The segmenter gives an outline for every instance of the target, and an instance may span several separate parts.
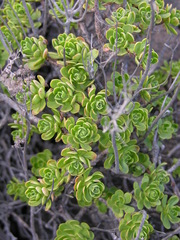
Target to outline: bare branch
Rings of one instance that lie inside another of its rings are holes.
[[[116,142],[116,133],[114,129],[111,131],[111,134],[112,142],[115,158],[115,168],[116,174],[119,174],[120,173],[119,166],[119,158]]]
[[[170,169],[167,170],[168,173],[171,173],[176,170],[176,167],[177,169],[180,165],[180,159],[178,159],[177,163],[173,165]]]
[[[0,101],[6,102],[8,105],[24,117],[26,117],[26,110],[22,108],[20,108],[20,107],[17,103],[7,96],[7,95],[0,93]],[[39,120],[40,119],[32,115],[28,115],[28,116],[30,120],[31,121],[36,124],[38,123]]]
[[[6,41],[3,39],[7,39],[6,38],[2,32],[0,28],[0,39],[4,47],[9,54],[11,54],[11,52],[7,44],[6,45]]]
[[[86,0],[82,0],[82,2],[79,2],[79,4],[78,8],[75,9],[74,6],[70,11],[72,16],[73,15],[74,15],[81,10],[85,1]],[[86,1],[86,5],[88,5],[88,1]],[[86,7],[85,6],[85,8],[86,8]]]
[[[114,64],[113,71],[113,91],[114,103],[116,104],[117,103],[117,99],[115,85],[115,74],[117,62],[117,41],[118,43],[117,34],[117,27],[118,25],[116,21],[116,44],[115,42],[116,51],[114,52],[116,52]]]
[[[50,4],[51,2],[52,1],[52,2],[55,6],[56,8],[59,12],[61,14],[64,16],[66,16],[65,12],[60,9],[55,0],[50,0],[49,1]],[[52,5],[52,4],[51,3],[51,5]],[[53,9],[54,9],[54,8],[53,7]]]
[[[13,32],[9,27],[8,25],[0,15],[0,19],[7,28],[13,37],[17,44],[20,50],[21,46],[20,43],[18,41]]]
[[[177,86],[177,88],[171,100],[164,109],[163,109],[152,123],[150,127],[148,129],[146,133],[143,138],[144,139],[141,139],[139,143],[142,143],[143,140],[147,138],[148,134],[149,135],[153,128],[158,122],[162,117],[166,111],[170,108],[176,99],[177,97],[177,95],[180,89],[180,82]],[[180,74],[180,70],[177,76],[177,78],[178,78]]]
[[[17,19],[20,26],[23,32],[24,36],[25,37],[26,37],[26,33],[22,24],[17,14],[13,8],[13,7],[10,2],[11,1],[7,0],[8,3],[11,9],[16,17],[16,19]]]
[[[154,25],[155,15],[154,4],[155,0],[151,0],[150,2],[151,10],[151,19],[150,26],[148,31],[149,41],[149,46],[148,57],[147,61],[146,68],[140,81],[139,85],[134,94],[135,96],[137,93],[142,87],[145,80],[148,74],[150,68],[152,53],[153,35],[152,37],[153,33]]]
[[[136,236],[135,240],[138,240],[140,236],[143,226],[147,216],[147,214],[145,210],[143,210],[142,213],[143,214],[140,226],[138,230],[137,236]]]
[[[127,4],[127,0],[123,0],[123,8],[126,9]]]
[[[65,26],[65,22],[64,24],[58,17],[55,11],[51,2],[51,0],[49,0],[49,4],[51,9],[52,10],[54,15],[55,15],[57,21],[60,26]],[[54,0],[52,0],[52,1],[53,1]]]
[[[22,0],[23,5],[27,16],[32,29],[33,33],[35,37],[38,37],[38,34],[37,29],[35,29],[33,20],[32,19],[30,14],[26,3],[25,0]]]
[[[36,234],[35,230],[34,215],[34,207],[30,207],[30,224],[32,236],[33,239],[31,240],[38,240],[37,234]]]
[[[178,227],[178,228],[166,235],[166,237],[161,240],[167,240],[171,238],[173,236],[180,233],[180,227]]]
[[[71,19],[72,22],[77,23],[83,20],[87,12],[88,5],[88,1],[86,1],[86,6],[82,16],[78,19]]]
[[[180,144],[177,144],[174,148],[169,151],[168,155],[169,159],[179,148],[180,150]]]
[[[48,13],[48,7],[49,9],[48,4],[48,0],[45,0],[44,5],[45,3],[44,7],[44,11],[43,26],[43,35],[45,35],[47,29],[47,25]]]

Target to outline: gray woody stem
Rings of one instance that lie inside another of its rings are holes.
[[[38,37],[38,35],[37,31],[34,26],[34,23],[29,12],[27,5],[25,1],[26,0],[22,0],[23,5],[27,16],[32,29],[33,33],[35,37]]]
[[[138,240],[140,236],[144,223],[146,219],[147,215],[146,211],[142,210],[144,211],[142,211],[143,215],[139,229],[136,237],[135,240]]]

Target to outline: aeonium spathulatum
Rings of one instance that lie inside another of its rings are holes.
[[[91,150],[91,148],[90,144],[94,143],[98,141],[100,137],[98,133],[98,129],[96,124],[93,122],[91,118],[87,117],[82,117],[78,119],[76,123],[73,117],[71,117],[66,120],[65,118],[64,121],[64,125],[66,129],[67,129],[69,133],[67,135],[63,135],[62,138],[63,142],[66,144],[71,144],[73,148],[79,149],[79,147],[80,147],[86,150]]]
[[[27,14],[22,2],[11,1],[12,7],[11,7],[9,3],[7,4],[5,4],[5,6],[3,10],[5,16],[8,21],[8,25],[11,26],[11,25],[18,26],[19,26],[19,19],[24,28],[26,32],[27,30],[27,28],[31,28]],[[26,2],[26,5],[29,12],[31,18],[34,23],[34,27],[37,28],[41,26],[41,22],[37,22],[37,21],[41,16],[41,11],[38,9],[37,8],[34,12],[34,9],[30,3]]]
[[[61,140],[62,133],[61,129],[64,125],[63,126],[63,122],[61,122],[60,113],[55,109],[51,110],[53,111],[54,115],[48,114],[43,114],[37,125],[39,132],[42,134],[41,137],[44,140],[49,140],[54,137],[55,134],[57,134],[55,141],[57,142]]]
[[[50,150],[48,149],[46,149],[42,152],[40,152],[35,155],[36,156],[31,157],[30,162],[32,166],[32,170],[31,168],[32,173],[36,176],[40,176],[39,174],[39,170],[47,165],[47,161],[52,158],[52,154]]]
[[[27,198],[25,194],[26,189],[27,189],[25,185],[25,182],[24,181],[20,182],[17,178],[13,178],[7,185],[6,187],[7,189],[7,193],[10,195],[14,195],[14,200],[17,200],[19,198],[21,201],[26,202],[27,202]]]
[[[109,81],[107,81],[107,87],[111,95],[113,95],[113,78],[115,82],[115,90],[118,96],[119,95],[123,92],[122,91],[125,83],[127,87],[127,92],[129,87],[130,90],[130,88],[129,84],[131,84],[127,81],[129,80],[129,76],[126,72],[123,77],[119,72],[115,71],[115,72],[111,74],[111,80]]]
[[[146,130],[148,126],[148,110],[146,108],[142,108],[140,105],[140,104],[141,103],[135,102],[134,107],[130,114],[130,119],[132,123],[136,128],[138,132],[142,132]]]
[[[23,40],[21,41],[22,51],[22,52],[24,56],[24,61],[27,62],[27,65],[30,70],[38,70],[44,63],[47,57],[48,53],[47,45],[47,41],[43,36],[39,36],[39,39],[32,37],[31,38],[27,37]]]
[[[106,38],[108,39],[109,43],[104,45],[104,49],[112,49],[110,50],[116,51],[116,47],[118,55],[122,56],[126,54],[129,47],[131,47],[130,45],[134,42],[134,38],[132,34],[135,30],[135,27],[132,25],[131,25],[128,24],[121,27],[113,27],[109,29],[106,33]]]
[[[125,25],[130,24],[132,25],[135,21],[136,17],[136,15],[135,11],[131,11],[130,5],[127,2],[127,6],[126,9],[125,9],[121,7],[116,10],[117,11],[112,12],[111,19],[113,20],[111,20],[108,18],[105,19],[108,24],[112,26],[116,26],[117,23],[119,27],[120,26],[121,26]],[[137,30],[138,32],[138,27]]]
[[[13,114],[12,113],[12,117],[14,121],[13,123],[7,124],[13,129],[14,129],[11,133],[12,136],[14,141],[18,140],[18,141],[22,140],[22,142],[24,141],[28,130],[27,123],[27,122],[26,118],[23,117],[17,112]],[[28,143],[29,143],[34,132],[38,132],[37,128],[33,125],[30,125],[30,132],[28,138]]]
[[[45,81],[43,77],[39,75],[37,75],[37,79],[40,81],[34,80],[32,80],[30,84],[31,99],[32,100],[28,99],[27,104],[27,106],[29,110],[32,109],[32,114],[35,115],[36,115],[44,109],[46,105],[46,101],[45,99],[46,95],[45,90]]]
[[[138,209],[142,210],[144,206],[148,209],[150,209],[152,207],[156,207],[160,205],[161,204],[161,200],[163,196],[164,186],[160,184],[160,182],[156,180],[155,181],[151,181],[149,176],[147,175],[149,174],[145,174],[142,180],[141,187],[136,181],[134,184],[134,190],[135,200],[137,201],[137,205]]]
[[[94,80],[89,79],[89,75],[87,71],[85,69],[83,65],[79,63],[75,64],[77,65],[71,65],[64,67],[62,67],[60,71],[62,75],[62,81],[69,81],[73,86],[76,90],[84,90],[94,82]]]
[[[68,170],[68,171],[72,176],[76,176],[82,174],[85,169],[85,167],[90,167],[90,161],[96,158],[96,154],[94,152],[85,150],[83,149],[73,150],[69,148],[66,148],[62,150],[61,154],[63,157],[59,159],[58,163],[57,164],[58,168]]]
[[[65,179],[64,174],[65,173],[64,171],[60,171],[57,165],[57,164],[56,160],[51,159],[47,161],[47,166],[40,169],[39,171],[41,178],[42,176],[41,183],[43,183],[50,192],[53,184],[53,191],[58,190],[58,189],[62,183],[63,183]]]
[[[76,178],[74,188],[77,201],[80,206],[89,206],[91,205],[93,200],[99,198],[102,194],[104,190],[104,185],[99,179],[103,178],[103,174],[100,172],[94,172],[90,177],[89,174],[92,169],[93,168],[89,168],[85,170],[82,175],[81,175]]]
[[[65,33],[58,35],[57,39],[53,39],[52,42],[53,47],[56,49],[57,53],[58,54],[49,52],[49,54],[52,58],[59,59],[58,63],[62,65],[64,65],[64,63],[63,58],[66,62],[66,64],[74,64],[79,63],[87,65],[89,63],[93,63],[95,58],[98,56],[98,50],[94,49],[90,50],[88,45],[82,37],[75,37],[72,33],[68,35]],[[65,60],[64,58],[65,55]]]
[[[164,164],[160,164],[158,167],[154,168],[156,167],[152,164],[150,168],[151,174],[150,172],[149,176],[152,181],[159,181],[160,184],[163,185],[168,183],[169,181],[169,176],[168,172],[163,169],[162,167],[165,165],[166,165],[166,163],[162,163]]]
[[[79,240],[92,240],[94,239],[94,235],[92,231],[90,231],[90,229],[89,225],[84,222],[80,223],[79,221],[73,220],[69,220],[64,223],[61,223],[59,226],[57,231],[56,232],[57,236],[56,237],[54,240],[72,240],[70,239]]]
[[[9,30],[7,26],[2,26],[1,29],[2,32],[6,38],[8,42],[11,42],[13,49],[17,49],[18,47],[17,41],[20,42],[21,42],[22,39],[23,41],[23,33],[21,28],[19,27],[15,27],[13,24],[11,27],[11,30],[16,38],[16,40],[12,35],[12,34]]]
[[[137,65],[140,64],[140,60],[141,62],[141,64],[144,69],[146,68],[147,60],[148,60],[149,50],[149,44],[146,45],[146,43],[147,39],[145,37],[142,41],[138,42],[135,43],[134,48],[132,51],[135,55],[135,61]],[[158,62],[158,55],[152,48],[151,59],[151,64],[154,64]]]
[[[180,207],[177,205],[175,205],[179,202],[179,198],[175,195],[170,197],[169,200],[167,195],[164,195],[163,200],[162,198],[162,203],[159,207],[158,205],[156,209],[158,212],[161,212],[161,220],[163,224],[166,229],[170,229],[171,225],[170,223],[174,223],[172,224],[179,223],[180,221]],[[166,200],[168,199],[168,201]]]
[[[38,179],[34,178],[33,178],[28,181],[27,181],[25,185],[27,189],[25,193],[26,196],[28,200],[28,205],[31,206],[37,206],[41,204],[43,205],[46,204],[46,210],[48,210],[51,206],[51,200],[49,199],[50,193],[51,190],[48,190],[44,184],[36,180]]]
[[[82,105],[84,108],[84,112],[85,116],[91,117],[94,121],[97,121],[98,119],[99,114],[103,115],[107,114],[107,104],[105,96],[105,90],[102,90],[96,94],[95,95],[96,89],[95,85],[92,85],[91,88],[88,89],[88,97],[90,98],[84,98],[83,103],[82,101]]]
[[[120,220],[119,228],[121,235],[120,235],[122,240],[138,239],[137,238],[138,234],[141,223],[142,223],[143,215],[141,212],[136,212],[132,214],[130,213],[125,214],[124,218]],[[148,220],[148,216],[147,216],[142,227],[142,229],[139,235],[139,236],[138,240],[142,239],[147,240],[148,240],[150,235],[153,231],[153,228],[151,224],[149,224]]]
[[[60,79],[52,79],[50,83],[51,88],[47,93],[48,100],[47,105],[50,108],[55,109],[59,107],[61,107],[61,111],[64,112],[70,112],[75,114],[75,113],[79,112],[80,108],[79,102],[80,104],[85,96],[83,92],[81,91],[75,92],[75,89],[72,84],[64,79],[58,80]]]
[[[66,19],[66,16],[62,14],[61,13],[58,9],[59,8],[63,13],[64,11],[64,7],[61,1],[57,1],[56,3],[58,8],[57,9],[55,5],[53,9],[54,10],[50,9],[49,12],[52,16],[53,18],[57,18],[56,17],[63,20],[65,23]],[[74,4],[74,0],[70,0],[68,4],[68,7],[71,8],[72,8]],[[67,8],[67,1],[65,0],[64,3]]]
[[[169,119],[165,118],[166,119],[160,119],[158,123],[158,133],[160,138],[163,139],[171,139],[173,134],[178,130],[178,124],[174,123],[173,119]]]
[[[131,202],[132,196],[132,194],[128,192],[126,193],[125,194],[122,190],[118,190],[110,197],[112,198],[108,198],[107,203],[109,207],[110,207],[117,218],[119,218],[123,217],[124,213],[130,213],[134,212],[134,208],[127,205]]]
[[[5,64],[7,59],[8,59],[9,54],[8,54],[7,50],[5,50],[3,45],[1,41],[0,42],[0,68],[2,69]]]
[[[132,140],[127,143],[123,145],[118,145],[117,148],[118,146],[119,164],[119,169],[124,173],[128,173],[131,166],[132,165],[136,164],[139,160],[138,154],[139,148],[136,144],[136,140]],[[112,165],[115,161],[114,150],[112,145],[109,149],[109,152],[106,159],[104,163],[104,167],[107,169],[110,169]]]

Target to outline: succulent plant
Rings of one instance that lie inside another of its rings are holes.
[[[148,154],[143,154],[145,153],[138,152],[138,155],[139,161],[130,165],[129,168],[129,173],[133,174],[133,176],[137,177],[143,174],[146,170],[150,168],[152,164],[150,160],[149,161],[149,157]]]
[[[25,185],[27,189],[25,192],[25,194],[28,200],[28,205],[31,206],[37,206],[41,204],[43,205],[46,204],[46,210],[48,210],[51,206],[51,200],[49,198],[51,190],[49,191],[45,186],[45,185],[35,179],[29,179],[31,180],[27,181]]]
[[[59,34],[57,38],[52,40],[52,44],[55,49],[57,50],[57,48],[61,46],[63,48],[65,44],[65,42],[73,38],[76,38],[74,34],[71,33],[68,35],[65,33],[61,34]]]
[[[53,116],[50,114],[44,114],[42,115],[42,119],[39,120],[37,126],[40,133],[42,134],[41,137],[44,140],[49,140],[54,137],[55,134],[57,134],[55,141],[57,142],[61,140],[62,133],[61,129],[63,126],[63,122],[61,122],[60,114],[57,110],[53,109],[54,114]]]
[[[12,8],[11,8],[9,4],[6,4],[4,10],[3,8],[3,12],[6,17],[8,21],[8,24],[12,25],[19,26],[19,23],[17,18],[14,12],[16,12],[17,15],[21,23],[25,29],[27,28],[31,28],[31,26],[28,19],[25,9],[22,2],[11,1]],[[34,27],[37,28],[42,25],[41,24],[41,23],[36,21],[40,18],[41,14],[41,12],[37,9],[36,8],[35,12],[30,3],[26,3],[28,10],[32,20],[34,21]],[[13,8],[13,11],[12,9]]]
[[[88,45],[82,37],[76,37],[72,34],[67,35],[67,34],[63,33],[65,34],[61,34],[56,38],[58,39],[53,39],[52,42],[53,47],[56,49],[57,53],[58,54],[53,53],[49,53],[52,58],[61,59],[58,62],[59,64],[64,65],[64,61],[61,60],[62,59],[65,57],[66,64],[74,64],[79,63],[87,65],[88,63],[93,64],[94,60],[98,55],[98,50],[94,49],[90,51]]]
[[[135,61],[137,65],[139,65],[141,60],[141,64],[144,69],[146,68],[147,60],[148,58],[149,44],[146,45],[146,43],[147,39],[145,38],[140,42],[136,42],[134,46],[133,52],[135,53]],[[153,50],[152,49],[151,58],[151,64],[154,64],[158,62],[158,54]],[[145,48],[146,46],[146,50]]]
[[[130,123],[128,116],[124,114],[123,114],[116,120],[117,126],[117,128],[115,136],[116,144],[118,149],[119,149],[124,145],[130,141],[130,137],[132,132],[133,132],[133,128],[131,124]],[[110,129],[109,123],[110,125],[110,117],[106,116],[105,116],[101,118],[101,125],[106,129],[108,126]],[[101,135],[100,144],[102,141],[102,139],[106,141],[108,141],[108,138],[110,138],[110,132],[108,131],[105,133],[101,133]],[[113,143],[109,144],[112,145],[112,144]],[[104,138],[106,139],[103,139]]]
[[[173,236],[168,239],[170,240],[180,240],[180,239],[177,235],[173,235]]]
[[[83,92],[81,91],[75,93],[75,90],[72,84],[66,81],[64,82],[58,79],[53,79],[50,84],[51,88],[47,93],[48,99],[47,106],[54,109],[60,107],[61,105],[61,111],[64,112],[68,112],[70,111],[75,114],[75,113],[79,112],[80,108],[80,104],[85,96]]]
[[[80,63],[75,64],[77,65],[71,65],[64,67],[62,67],[60,71],[63,77],[61,78],[63,82],[68,81],[72,84],[75,90],[84,90],[95,81],[90,79],[89,80],[89,75],[87,71],[85,70],[83,65]]]
[[[134,212],[134,208],[127,205],[131,202],[132,196],[132,194],[127,192],[128,193],[124,193],[122,190],[117,190],[107,201],[108,206],[110,207],[117,218],[119,218],[123,217],[124,213],[130,213]]]
[[[137,163],[139,161],[139,157],[138,157],[137,153],[139,150],[139,148],[136,144],[135,146],[136,142],[135,140],[132,140],[123,146],[124,145],[120,145],[116,146],[118,147],[119,165],[120,170],[124,173],[128,173],[129,171],[130,166]],[[111,168],[111,167],[115,160],[114,151],[113,147],[112,146],[109,148],[109,152],[106,159],[104,163],[104,167],[107,169]]]
[[[64,171],[61,172],[57,166],[57,164],[56,160],[51,159],[49,160],[48,161],[46,167],[40,169],[39,172],[40,176],[42,177],[41,181],[48,190],[51,191],[53,184],[53,191],[57,190],[62,184],[64,181],[65,180],[64,175]]]
[[[88,97],[90,98],[84,98],[84,102],[83,100],[82,104],[84,107],[84,115],[88,117],[90,117],[95,121],[99,120],[98,119],[99,114],[103,115],[107,114],[107,105],[105,95],[105,91],[103,90],[99,92],[98,92],[97,96],[95,93],[96,89],[95,85],[92,85],[91,88],[88,89]]]
[[[52,154],[50,150],[49,149],[45,149],[43,152],[39,152],[39,153],[32,157],[31,156],[30,162],[32,166],[32,170],[31,168],[32,173],[36,176],[40,176],[39,171],[42,168],[47,166],[47,161],[52,158]]]
[[[108,39],[109,43],[104,46],[104,48],[108,47],[110,49],[114,51],[116,51],[116,47],[117,45],[118,55],[120,55],[121,56],[126,54],[127,52],[127,50],[130,44],[134,42],[134,38],[132,34],[134,30],[133,26],[127,24],[122,27],[116,27],[118,28],[113,27],[109,29],[106,33],[106,38]]]
[[[9,31],[8,27],[6,26],[2,26],[1,29],[2,32],[6,38],[8,42],[10,42],[13,48],[13,49],[17,49],[18,47],[17,41],[20,42],[21,42],[22,39],[23,41],[23,34],[21,28],[17,27],[16,28],[13,24],[12,27],[9,29],[13,32],[12,33]],[[13,33],[16,38],[17,39],[15,39],[12,34]]]
[[[180,177],[180,166],[178,166],[173,172],[173,177]],[[176,159],[175,157],[173,160],[173,165],[175,165],[178,161],[177,157]]]
[[[149,102],[151,100],[152,94],[154,94],[158,92],[159,95],[159,89],[160,85],[157,79],[156,80],[156,76],[154,74],[150,76],[148,76],[146,77],[144,82],[143,85],[144,91],[143,89],[140,93],[140,96],[147,102]],[[135,82],[134,88],[137,89],[139,81],[142,79],[142,71],[140,72],[140,76],[137,80],[137,78],[134,78],[134,82]]]
[[[57,237],[53,240],[72,240],[70,239],[79,240],[92,240],[94,239],[94,235],[93,232],[90,231],[90,229],[89,225],[83,222],[81,224],[79,221],[73,220],[69,220],[64,223],[60,224],[57,231],[56,232]]]
[[[94,226],[95,222],[91,215],[95,205],[104,216],[106,223],[101,227],[107,227],[108,211],[113,212],[119,223],[119,232],[113,233],[114,229],[110,229],[100,235],[102,239],[106,238],[110,232],[112,239],[115,235],[123,240],[140,239],[149,240],[154,229],[148,221],[149,217],[145,211],[135,212],[144,208],[151,214],[151,219],[153,226],[157,221],[153,217],[161,216],[161,220],[165,228],[170,229],[172,224],[180,223],[180,208],[178,204],[179,199],[176,195],[170,196],[164,195],[165,187],[169,182],[170,173],[176,168],[173,174],[180,175],[180,169],[177,164],[166,172],[163,164],[155,163],[155,157],[151,162],[147,149],[156,150],[156,143],[158,149],[163,150],[163,140],[172,138],[178,127],[174,120],[172,102],[175,97],[180,101],[180,92],[177,96],[180,81],[179,70],[180,62],[170,64],[166,62],[164,67],[154,73],[152,64],[158,63],[158,54],[151,48],[154,28],[161,23],[169,33],[178,34],[174,27],[180,27],[180,11],[167,4],[165,7],[164,0],[77,0],[21,0],[4,0],[0,10],[0,64],[4,94],[0,93],[0,98],[13,108],[26,115],[28,119],[23,118],[18,114],[13,115],[14,123],[10,124],[15,145],[23,150],[25,155],[32,133],[36,132],[41,135],[42,140],[50,140],[54,138],[56,142],[63,141],[60,145],[61,153],[58,161],[52,159],[52,154],[48,149],[38,153],[29,160],[32,166],[31,172],[35,175],[26,182],[13,179],[7,184],[7,193],[33,207],[41,205],[49,210],[53,200],[57,200],[50,214],[48,225],[55,220],[56,211],[61,210],[65,211],[60,220],[67,218],[71,219],[60,224],[57,233],[55,240],[94,240],[94,235],[90,230],[105,231],[101,228],[90,228],[87,224],[72,220],[70,216],[85,217],[89,214],[80,207],[90,207],[90,219],[86,219]],[[50,19],[56,27],[55,18],[65,31],[52,41],[53,52],[47,51],[50,46],[44,36],[37,36],[41,32],[46,36],[51,37],[48,32]],[[127,184],[121,184],[121,179],[132,178],[140,177],[141,181],[129,181],[131,192],[124,192]],[[13,173],[21,178],[23,169],[27,174],[30,166],[25,161],[21,161],[23,168]],[[78,31],[74,31],[82,34],[85,38],[69,33],[69,26],[77,23],[79,27]],[[82,22],[88,10],[89,16],[93,15],[94,26],[86,31],[92,20]],[[42,76],[32,77],[32,71],[36,73],[43,65],[48,65]],[[8,111],[3,106],[2,119],[0,127],[6,122]],[[54,227],[47,233],[37,232],[37,237],[47,238]],[[60,204],[64,205],[64,201],[68,203],[67,209],[58,209]],[[138,66],[134,68],[130,67],[132,58]],[[157,117],[157,112],[161,118],[155,126],[154,121]],[[110,14],[110,18],[106,19],[107,24],[103,23],[104,16]],[[168,104],[172,105],[163,115],[163,110]],[[142,140],[146,147],[141,149],[143,153],[139,152]],[[39,113],[37,128],[31,124],[35,122]],[[108,187],[103,183],[103,172],[106,172],[105,182]],[[14,161],[12,170],[20,165]],[[55,79],[49,80],[52,71]],[[38,27],[43,23],[42,29],[33,29]],[[60,80],[56,71],[59,67]],[[16,97],[18,104],[12,104]],[[48,16],[48,6],[52,7]],[[161,235],[161,232],[156,231],[156,236]],[[104,29],[107,33],[103,40]],[[108,8],[104,15],[101,9],[105,10]],[[112,167],[115,162],[115,173]],[[64,189],[63,197],[59,197]],[[103,77],[106,83],[101,83]],[[153,215],[154,211],[161,213]],[[65,210],[72,211],[71,215]],[[3,163],[4,170],[7,165]],[[118,187],[107,188],[114,185]],[[95,34],[91,34],[94,28]],[[96,45],[98,49],[92,49]],[[24,8],[26,4],[28,9]]]
[[[104,203],[101,199],[98,199],[94,200],[95,205],[97,208],[99,212],[104,214],[107,213],[108,208],[106,204],[107,203]]]
[[[133,6],[128,2],[125,10],[123,7],[119,7],[117,10],[112,12],[111,19],[107,18],[106,17],[106,21],[109,25],[113,26],[117,26],[115,25],[122,27],[126,25],[133,27],[134,32],[140,33],[138,32],[142,31],[134,24],[137,22],[138,18],[138,10],[134,7],[136,3],[133,3]],[[118,3],[119,5],[119,2]]]
[[[162,198],[162,203],[159,207],[158,205],[156,209],[158,212],[161,212],[161,220],[165,228],[170,229],[171,225],[170,223],[175,224],[180,222],[180,207],[176,205],[179,201],[179,198],[175,195],[170,197],[169,200],[167,195],[164,195],[163,200]],[[168,199],[168,201],[166,200]]]
[[[0,42],[0,68],[2,68],[5,64],[7,60],[9,55],[7,51],[5,50],[3,45],[1,41]]]
[[[10,195],[14,195],[14,200],[18,199],[18,197],[21,201],[26,202],[27,202],[27,198],[25,194],[26,189],[27,189],[25,185],[25,182],[24,181],[20,182],[17,178],[13,178],[7,185],[6,188],[7,186],[7,193]]]
[[[130,25],[134,24],[136,17],[136,15],[134,11],[131,11],[131,9],[128,3],[126,8],[127,9],[125,9],[121,7],[116,10],[117,11],[112,12],[111,18],[113,19],[111,21],[108,17],[106,20],[106,22],[112,26],[115,26],[117,22],[118,26],[122,26],[128,24],[132,24]],[[137,29],[138,31],[138,28]]]
[[[66,169],[72,176],[76,176],[82,174],[85,169],[85,165],[86,167],[90,167],[90,161],[96,158],[96,154],[95,153],[91,151],[87,151],[83,149],[79,149],[75,151],[69,148],[66,148],[62,150],[61,154],[63,157],[59,159],[58,163],[57,164],[58,168],[62,169]]]
[[[140,107],[140,105],[137,101],[134,105],[134,107],[131,113],[130,114],[130,120],[131,120],[133,125],[135,126],[137,130],[141,132],[141,131],[145,131],[147,129],[148,125],[148,110],[145,108]]]
[[[35,115],[36,115],[44,109],[46,105],[46,101],[45,99],[46,95],[45,90],[45,81],[43,77],[39,75],[37,75],[37,79],[40,81],[34,80],[32,80],[30,84],[31,100],[29,99],[27,102],[28,108],[29,110],[32,109],[32,114]]]
[[[60,13],[60,12],[56,7],[55,5],[54,7],[54,11],[51,9],[50,8],[49,12],[55,19],[56,17],[55,15],[56,13],[57,17],[61,19],[62,18],[64,20],[66,20],[66,17]],[[59,0],[57,1],[56,2],[56,3],[59,9],[63,11],[64,13],[64,8],[62,2]],[[72,8],[74,4],[74,0],[70,0],[69,3],[69,7]],[[66,7],[67,7],[67,3],[66,0],[64,2]]]
[[[111,94],[112,96],[113,94],[113,77],[115,81],[115,90],[118,95],[120,95],[124,87],[124,83],[125,84],[127,84],[129,77],[129,76],[126,72],[123,77],[119,72],[115,71],[115,72],[111,74],[111,80],[109,81],[107,81],[107,87],[109,91]],[[127,88],[128,90],[128,85]],[[125,83],[124,82],[125,80]]]
[[[100,172],[94,172],[90,177],[89,174],[92,169],[93,168],[89,168],[85,170],[82,175],[81,175],[76,178],[74,187],[76,198],[78,202],[79,206],[89,206],[91,205],[93,200],[99,198],[104,190],[104,185],[99,179],[103,178],[103,174]]]
[[[139,22],[139,27],[144,30],[145,29],[147,29],[150,24],[151,20],[151,8],[150,4],[144,1],[138,5],[137,21]],[[159,10],[155,9],[155,22],[156,24],[160,24],[162,21],[162,17],[156,12]]]
[[[73,117],[71,117],[66,120],[64,120],[64,124],[69,133],[69,134],[64,135],[63,134],[62,139],[65,144],[71,143],[70,144],[77,149],[78,149],[80,145],[81,147],[82,148],[86,150],[91,150],[91,148],[90,144],[98,141],[100,137],[98,133],[97,125],[88,117],[82,117],[78,119],[76,123]]]
[[[166,119],[160,119],[158,123],[158,133],[160,138],[163,139],[171,139],[173,134],[178,130],[178,124],[175,124],[171,119],[171,121],[165,118]]]
[[[16,112],[17,113],[12,114],[12,117],[14,121],[14,123],[7,124],[13,129],[14,129],[11,133],[12,136],[14,141],[20,140],[24,141],[25,137],[26,137],[27,129],[27,123],[25,118],[21,116]],[[37,133],[38,132],[36,127],[34,125],[30,125],[30,132],[28,138],[28,142],[30,142],[32,134],[35,132]]]
[[[152,170],[152,171],[149,175],[149,176],[152,182],[153,181],[159,181],[160,184],[163,185],[168,183],[169,181],[169,176],[168,172],[167,172],[161,167],[166,164],[160,164],[159,166]],[[154,168],[154,165],[151,167]]]
[[[137,152],[139,151],[139,147],[136,145],[134,145],[133,140],[131,143],[131,141],[126,145],[128,146],[124,146],[120,149],[119,154],[119,167],[122,172],[127,173],[129,172],[129,168],[132,164],[136,164],[139,160],[139,158]]]
[[[43,36],[39,36],[39,39],[32,37],[31,38],[27,37],[23,40],[21,41],[22,51],[22,52],[24,56],[24,61],[27,62],[27,65],[30,70],[38,70],[44,63],[47,57],[48,53],[47,45],[47,41]]]
[[[122,115],[117,119],[117,123],[118,129],[116,133],[116,143],[117,145],[121,144],[124,145],[124,144],[129,142],[130,140],[131,133],[133,130],[130,124],[129,124],[130,122],[127,115]]]
[[[138,6],[139,10],[140,20],[140,25],[141,27],[146,29],[149,25],[151,20],[151,9],[150,5],[145,2],[143,2]]]
[[[132,214],[128,213],[126,214],[123,219],[121,219],[119,226],[120,234],[121,232],[121,239],[123,240],[132,239],[136,239],[142,220],[143,216],[142,213],[138,212]],[[138,240],[142,239],[147,240],[148,240],[150,235],[153,231],[153,229],[152,225],[148,223],[148,216],[147,216],[144,222],[140,235]]]
[[[177,31],[172,27],[174,26],[178,26],[179,24],[179,10],[176,11],[176,8],[173,8],[172,10],[172,6],[169,4],[167,4],[165,8],[161,9],[160,8],[159,15],[160,15],[168,33],[172,33],[176,35],[177,35]]]
[[[144,205],[147,209],[149,209],[152,207],[155,207],[161,205],[161,200],[163,196],[164,187],[156,180],[151,182],[149,176],[145,174],[142,180],[141,187],[139,187],[139,185],[136,181],[134,184],[134,192],[135,198],[137,202],[138,209],[142,210]]]

